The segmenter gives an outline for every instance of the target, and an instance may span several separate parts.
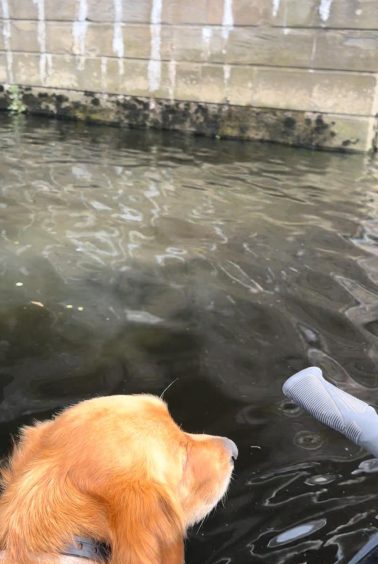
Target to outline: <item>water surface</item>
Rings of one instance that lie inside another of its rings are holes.
[[[282,397],[281,386],[289,374],[315,363],[340,387],[378,406],[378,218],[378,165],[371,157],[309,152],[270,145],[207,140],[160,133],[128,131],[36,119],[13,119],[0,114],[0,450],[5,453],[19,424],[43,417],[76,400],[102,394],[145,392],[159,393],[174,380],[166,395],[174,418],[188,430],[228,435],[238,443],[240,454],[228,500],[202,526],[192,529],[186,551],[188,564],[270,563],[317,564],[344,562],[378,529],[378,475],[357,469],[366,454],[295,407]]]

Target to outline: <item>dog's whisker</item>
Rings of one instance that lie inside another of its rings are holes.
[[[163,391],[160,396],[160,399],[163,399],[164,397],[164,395],[168,390],[171,386],[177,382],[178,378],[175,378],[173,381],[168,384],[168,385]]]
[[[201,521],[196,532],[196,534],[198,534],[205,521],[207,517],[206,515]]]

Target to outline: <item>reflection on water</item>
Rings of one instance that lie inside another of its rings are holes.
[[[318,530],[322,528],[326,523],[326,519],[320,519],[318,520],[299,525],[282,533],[278,535],[274,538],[269,541],[268,546],[273,547],[280,545],[289,543],[294,540],[308,536]]]
[[[1,114],[0,153],[0,431],[3,453],[9,447],[9,433],[34,417],[43,417],[70,402],[93,395],[145,391],[159,393],[174,380],[166,395],[174,417],[189,430],[229,435],[238,443],[240,452],[236,475],[227,503],[198,530],[191,531],[187,552],[187,562],[201,564],[258,562],[302,564],[344,562],[378,528],[376,475],[368,465],[359,466],[366,454],[323,426],[281,396],[283,379],[312,362],[318,364],[338,386],[378,406],[378,305],[377,296],[378,272],[378,167],[369,157],[315,153],[271,146],[183,138],[170,134],[134,132],[32,119],[13,122]]]

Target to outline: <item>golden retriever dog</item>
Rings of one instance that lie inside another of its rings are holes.
[[[115,564],[182,564],[184,560],[184,538],[188,527],[203,519],[226,493],[237,454],[237,447],[229,438],[190,434],[181,430],[172,419],[164,401],[152,395],[118,395],[87,400],[67,409],[53,419],[24,428],[8,464],[2,471],[3,491],[0,501],[0,545],[2,562],[8,564],[56,563],[85,564],[100,562]],[[72,554],[66,547],[78,544],[77,538],[96,541],[110,547],[110,555],[87,559]]]

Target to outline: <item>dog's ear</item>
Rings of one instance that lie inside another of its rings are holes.
[[[183,520],[176,502],[174,496],[161,485],[147,482],[125,480],[124,484],[111,484],[106,494],[110,520],[112,555],[112,564],[184,564],[184,533]]]

